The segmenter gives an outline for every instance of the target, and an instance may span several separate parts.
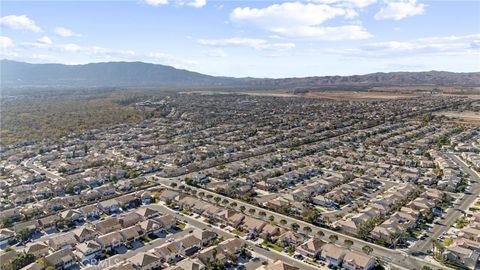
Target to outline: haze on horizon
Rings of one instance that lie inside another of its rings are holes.
[[[478,17],[479,3],[475,1],[366,0],[259,1],[156,0],[134,1],[88,1],[84,2],[62,1],[3,1],[0,22],[0,58],[36,63],[50,63],[81,64],[95,62],[124,61],[139,61],[162,64],[212,75],[240,77],[293,77],[364,74],[376,72],[440,70],[459,72],[471,72],[480,71],[480,22]]]

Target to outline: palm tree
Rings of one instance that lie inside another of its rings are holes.
[[[372,251],[373,253],[373,248],[367,245],[366,245],[362,247],[362,251],[366,254],[369,255]]]
[[[344,241],[344,245],[348,247],[348,248],[352,246],[354,243],[353,241],[349,239],[345,239]]]
[[[338,236],[337,235],[333,235],[333,234],[329,236],[329,238],[330,242],[334,243],[338,240]]]

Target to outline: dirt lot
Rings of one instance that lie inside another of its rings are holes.
[[[324,98],[338,100],[379,100],[400,99],[404,99],[417,97],[420,96],[416,94],[400,93],[395,93],[384,91],[372,91],[368,92],[348,91],[328,91],[326,92],[309,92],[303,95],[304,97],[319,98]]]
[[[442,111],[434,113],[436,115],[440,115],[451,118],[457,119],[462,122],[475,123],[476,123],[480,124],[480,112],[470,111],[458,112],[460,111]]]

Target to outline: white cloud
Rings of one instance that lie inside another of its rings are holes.
[[[251,38],[247,38],[233,37],[235,38],[221,39],[202,39],[198,41],[201,45],[218,46],[244,46],[253,48],[257,50],[283,50],[290,49],[295,47],[295,43],[270,43],[266,40],[262,39]]]
[[[207,1],[205,0],[193,0],[193,1],[186,3],[186,5],[197,8],[200,8],[206,5],[207,3]]]
[[[47,36],[44,36],[38,39],[37,40],[38,43],[45,44],[52,44],[52,40]]]
[[[412,16],[424,14],[426,5],[419,3],[415,0],[401,0],[399,1],[389,1],[386,6],[381,8],[379,12],[375,14],[374,18],[378,20],[383,20],[387,19],[400,20]]]
[[[56,27],[54,32],[58,35],[62,37],[71,37],[76,36],[74,37],[79,37],[82,35],[77,33],[67,28],[63,27]]]
[[[476,45],[480,38],[480,34],[472,34],[474,35],[454,36],[443,36],[429,37],[403,41],[389,41],[372,43],[355,48],[347,48],[331,49],[327,51],[329,52],[343,55],[365,57],[390,57],[410,55],[427,54],[479,54],[480,50]]]
[[[320,25],[329,20],[340,17],[349,20],[358,17],[357,11],[353,8],[345,6],[332,6],[327,4],[291,2],[271,5],[265,8],[253,8],[247,7],[234,9],[230,15],[230,19],[235,22],[241,23],[242,22],[251,24],[271,32],[285,36],[294,37],[302,37],[319,39],[324,40],[341,40],[364,39],[372,36],[363,26],[350,24],[346,25],[324,27]],[[320,2],[330,3],[343,3],[348,2],[354,7],[369,5],[374,0],[320,0]]]
[[[230,15],[230,17],[233,21],[242,22],[248,22],[268,29],[278,27],[300,26],[309,25],[318,25],[330,19],[340,16],[348,17],[351,18],[356,16],[357,14],[354,10],[334,7],[328,5],[320,4],[293,2],[286,2],[288,3],[276,4],[263,8],[252,8],[248,7],[242,8],[235,8]]]
[[[313,2],[317,3],[330,4],[334,4],[340,6],[348,7],[363,8],[367,7],[377,2],[376,0],[313,0]]]
[[[358,25],[344,25],[342,26],[331,27],[313,26],[302,26],[296,27],[276,28],[271,30],[275,32],[286,36],[293,37],[309,37],[324,40],[352,40],[367,39],[373,36],[363,27]]]
[[[164,5],[168,4],[168,0],[144,0],[145,3],[152,6],[157,6]]]
[[[204,54],[211,57],[221,57],[219,58],[227,57],[228,55],[224,50],[220,49],[213,49],[211,50],[207,50],[203,51]]]
[[[35,32],[41,32],[41,28],[38,26],[36,24],[33,20],[29,18],[25,15],[9,15],[0,18],[0,25],[6,26],[12,29],[17,30],[29,30]]]
[[[68,52],[73,53],[82,51],[84,49],[79,45],[71,43],[68,44],[59,44],[54,47],[58,49],[59,50],[64,52]]]
[[[0,48],[5,49],[14,47],[14,43],[12,39],[8,37],[4,36],[0,36]]]

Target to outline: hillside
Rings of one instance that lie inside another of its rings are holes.
[[[155,87],[197,87],[201,88],[208,87],[262,88],[266,89],[285,88],[295,89],[300,88],[336,87],[341,86],[359,87],[368,86],[448,85],[467,86],[480,86],[480,72],[470,73],[457,73],[440,71],[375,73],[365,75],[343,76],[330,76],[295,78],[272,79],[239,78],[210,76],[203,74],[174,68],[169,66],[139,62],[120,62],[94,63],[82,65],[46,64],[32,64],[7,60],[1,60],[1,75],[2,87],[38,86],[49,87],[67,86],[72,87],[136,86]]]

